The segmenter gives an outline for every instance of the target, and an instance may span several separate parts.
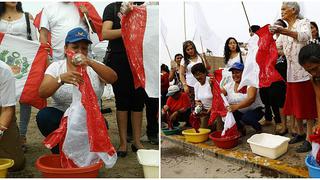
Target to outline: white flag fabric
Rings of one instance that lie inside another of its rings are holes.
[[[188,2],[189,5],[192,6],[193,10],[195,27],[196,27],[195,32],[195,38],[199,39],[200,41],[200,36],[203,45],[204,51],[207,49],[211,50],[213,54],[218,55],[220,55],[220,49],[219,45],[223,43],[222,41],[216,34],[208,24],[204,15],[201,7],[199,2]]]

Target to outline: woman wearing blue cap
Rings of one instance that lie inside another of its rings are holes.
[[[259,91],[257,88],[251,86],[245,87],[239,90],[237,90],[240,83],[242,74],[244,67],[242,63],[237,62],[232,65],[232,67],[228,70],[232,72],[232,78],[233,80],[221,89],[222,92],[226,97],[230,105],[227,107],[228,111],[233,112],[237,124],[237,128],[244,137],[246,135],[246,131],[242,123],[250,125],[255,129],[256,133],[263,132],[260,124],[258,121],[263,117],[264,113],[264,106],[260,98]]]
[[[39,111],[36,117],[37,124],[41,132],[45,136],[47,136],[59,127],[60,121],[65,111],[70,105],[72,101],[72,87],[84,82],[82,76],[76,69],[78,65],[87,66],[87,71],[91,81],[94,90],[99,100],[102,95],[105,83],[114,83],[117,79],[117,74],[110,68],[99,62],[92,60],[87,57],[88,53],[88,45],[92,43],[89,38],[88,33],[80,27],[70,30],[65,40],[65,45],[64,49],[65,55],[65,61],[57,61],[50,64],[45,73],[45,75],[39,89],[39,93],[42,98],[52,97],[51,107],[47,107]],[[54,153],[59,153],[58,145],[51,150]]]

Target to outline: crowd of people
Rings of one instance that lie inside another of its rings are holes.
[[[238,89],[246,62],[246,58],[241,51],[239,44],[235,37],[230,37],[226,40],[224,48],[224,62],[225,66],[222,71],[222,78],[219,84],[221,90],[228,102],[227,110],[233,113],[239,133],[244,137],[246,134],[246,125],[252,126],[255,133],[259,133],[264,132],[264,126],[271,125],[274,119],[274,124],[273,133],[284,136],[290,133],[291,137],[289,144],[301,142],[303,143],[294,150],[298,153],[307,152],[312,150],[308,135],[319,132],[319,115],[320,111],[319,100],[319,88],[318,84],[320,71],[319,66],[320,61],[319,54],[319,31],[316,23],[301,16],[299,3],[295,2],[283,2],[281,9],[281,18],[269,26],[269,31],[273,36],[278,52],[278,58],[275,65],[275,68],[281,76],[282,80],[274,82],[269,87],[257,88],[251,85]],[[178,121],[185,121],[185,127],[192,128],[188,122],[194,111],[201,120],[201,127],[209,128],[213,130],[221,130],[221,125],[219,128],[208,125],[208,121],[212,107],[214,89],[210,81],[211,75],[208,75],[208,70],[214,71],[218,69],[208,69],[208,64],[205,55],[200,55],[192,41],[185,41],[182,47],[183,55],[177,54],[171,64],[171,71],[167,71],[161,74],[162,110],[162,126],[165,127],[171,123],[173,127],[179,125]],[[252,25],[249,29],[250,36],[253,36],[260,29],[260,25]],[[168,73],[173,77],[178,73],[180,78],[168,78]],[[306,121],[307,128],[304,130],[304,121]],[[291,125],[286,125],[288,120]],[[313,125],[316,120],[318,125]],[[201,107],[200,113],[197,107]],[[184,119],[176,117],[186,117]]]
[[[27,129],[29,120],[35,120],[42,135],[46,137],[58,128],[62,117],[72,102],[73,92],[73,87],[83,83],[83,74],[77,71],[77,66],[85,66],[87,70],[91,83],[101,108],[103,90],[106,84],[111,84],[115,95],[116,117],[121,145],[117,149],[117,157],[127,157],[127,129],[132,128],[127,126],[128,121],[132,122],[133,140],[131,147],[133,152],[145,148],[141,141],[142,121],[144,105],[146,105],[147,123],[147,136],[151,144],[158,145],[158,108],[159,98],[149,97],[143,87],[135,88],[132,72],[122,38],[121,23],[120,15],[130,12],[130,7],[121,12],[122,2],[111,3],[106,6],[100,23],[102,28],[101,32],[103,40],[109,41],[105,57],[103,63],[93,58],[92,53],[92,40],[89,35],[91,28],[95,33],[99,33],[91,19],[89,8],[93,7],[90,3],[86,2],[90,6],[83,5],[77,6],[75,2],[61,2],[51,3],[43,8],[36,20],[28,13],[23,11],[22,2],[0,2],[0,32],[49,45],[48,51],[47,66],[44,77],[39,87],[39,96],[44,99],[48,98],[52,99],[46,107],[38,111],[35,119],[31,118],[31,104],[20,103],[20,110],[19,127],[17,127],[15,109],[16,101],[15,86],[15,79],[9,66],[4,62],[0,61],[0,111],[0,158],[14,159],[14,165],[10,170],[15,171],[24,169],[25,163],[25,158],[24,154],[27,150]],[[58,145],[51,149],[52,153],[59,154],[59,149]],[[130,4],[131,7],[145,4],[142,3]],[[89,18],[87,22],[85,18]]]

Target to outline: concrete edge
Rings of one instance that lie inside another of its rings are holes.
[[[283,177],[308,178],[309,176],[308,169],[305,167],[293,167],[288,164],[278,160],[274,160],[250,153],[245,153],[234,149],[228,150],[219,148],[215,146],[204,143],[194,143],[186,142],[184,137],[181,135],[172,135],[168,136],[161,134],[161,138],[175,143],[181,146],[186,147],[197,152],[199,155],[204,154],[209,156],[227,160],[235,162],[239,164],[248,164],[257,167],[261,168],[261,171],[273,177]]]

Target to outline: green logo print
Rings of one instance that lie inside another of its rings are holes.
[[[4,51],[0,52],[0,60],[4,62],[8,65],[9,65],[16,79],[20,79],[25,75],[26,75],[28,71],[28,67],[31,65],[28,62],[28,61],[27,57],[21,57],[21,55],[20,53],[15,51],[10,54],[11,53],[7,50],[2,50]]]

